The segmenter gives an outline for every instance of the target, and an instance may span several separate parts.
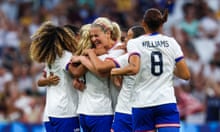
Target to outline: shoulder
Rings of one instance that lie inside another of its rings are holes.
[[[64,53],[65,56],[72,56],[72,53],[70,52],[65,50]]]
[[[67,59],[71,58],[73,54],[72,53],[68,51],[64,51],[63,55],[62,55],[61,59]]]
[[[147,36],[146,35],[142,35],[142,36],[136,38],[130,39],[127,43],[127,44],[132,43],[136,43],[141,42],[147,38]]]
[[[168,42],[177,43],[176,39],[174,37],[163,35],[161,35],[161,38],[165,38],[163,39],[170,41]]]

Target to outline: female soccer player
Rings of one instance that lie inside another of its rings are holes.
[[[122,87],[119,94],[117,102],[114,116],[114,120],[112,126],[113,131],[116,132],[122,132],[120,131],[127,132],[132,132],[132,126],[131,107],[131,101],[132,89],[134,85],[135,81],[135,76],[123,76]],[[126,42],[131,39],[136,38],[140,36],[145,34],[144,28],[141,26],[133,26],[128,30],[127,35],[125,41]],[[121,68],[124,67],[128,65],[128,60],[129,54],[125,54],[123,55],[118,57],[114,59],[113,60],[118,63]],[[108,63],[111,63],[108,61],[107,59]]]
[[[72,62],[80,61],[85,67],[90,70],[85,73],[86,86],[81,95],[79,106],[77,111],[80,115],[80,123],[82,127],[83,131],[88,132],[88,131],[95,132],[99,132],[110,131],[113,118],[112,100],[111,93],[109,90],[109,81],[107,77],[103,77],[99,76],[104,73],[97,72],[93,65],[88,66],[88,64],[85,64],[86,60],[90,62],[85,56],[81,56],[78,58],[82,58],[85,60],[79,59],[78,61],[76,56],[72,56]],[[99,54],[98,59],[104,60],[108,55],[116,56],[120,53],[118,52],[111,51],[114,46],[116,46],[117,42],[120,38],[120,29],[117,23],[111,22],[109,19],[100,17],[95,20],[92,24],[89,32],[91,41],[95,48],[95,50],[104,48],[109,53],[105,54]],[[76,69],[70,65],[69,69],[74,76],[77,74]],[[84,49],[83,53],[87,52]]]
[[[122,131],[127,132],[131,132],[132,130],[131,110],[131,103],[130,105],[131,99],[131,90],[134,84],[135,80],[135,76],[125,76],[123,79],[122,87],[120,92],[118,98],[115,111],[114,119],[112,127],[112,131],[116,132],[120,132]],[[127,65],[128,65],[128,61],[129,54],[122,55],[116,58],[108,58],[104,61],[101,61],[95,58],[97,58],[91,50],[88,54],[90,58],[93,62],[95,66],[95,67],[97,70],[101,70],[102,72],[107,71],[105,72],[112,70],[110,69],[118,66],[123,67]],[[140,26],[133,26],[128,30],[126,40],[125,38],[125,42],[126,42],[130,39],[141,36],[141,35],[145,34],[144,28]],[[96,67],[96,66],[101,65],[103,66]],[[112,78],[116,78],[117,80],[117,76]]]
[[[49,122],[45,122],[46,130],[51,132],[76,131],[74,132],[80,131],[79,125],[79,121],[78,116],[76,112],[78,103],[78,96],[77,91],[73,88],[72,83],[72,78],[68,72],[66,71],[66,67],[74,52],[76,51],[77,42],[73,34],[67,28],[63,28],[56,26],[51,22],[44,22],[41,26],[33,35],[30,50],[30,55],[33,60],[41,63],[45,63],[45,80],[42,80],[37,84],[42,85],[48,85],[46,96],[45,117],[49,118]]]
[[[123,68],[116,68],[112,69],[111,74],[114,75],[132,75],[136,74],[136,80],[135,84],[133,88],[132,103],[132,119],[133,131],[138,132],[154,132],[156,128],[158,132],[179,132],[180,123],[179,114],[176,104],[176,99],[174,93],[173,83],[173,79],[174,75],[181,78],[186,80],[190,78],[190,74],[187,66],[185,62],[183,53],[179,45],[173,38],[166,36],[161,33],[164,22],[167,20],[168,13],[169,12],[165,11],[164,15],[157,9],[152,8],[147,10],[144,15],[143,19],[143,23],[145,30],[147,34],[135,39],[129,40],[127,46],[127,50],[130,54],[129,59],[129,65]]]

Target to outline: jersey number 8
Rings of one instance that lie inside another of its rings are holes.
[[[157,51],[153,51],[151,54],[151,73],[156,76],[160,76],[163,72],[163,61],[161,52]]]

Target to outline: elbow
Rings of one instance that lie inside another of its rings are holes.
[[[191,77],[189,69],[185,66],[187,65],[180,66],[182,65],[177,65],[180,67],[176,67],[174,71],[174,74],[179,78],[185,80],[189,80]]]
[[[96,70],[98,71],[96,72],[103,73],[110,73],[111,69],[117,67],[118,64],[114,61],[106,61],[102,63],[98,63],[94,65]]]
[[[42,87],[43,86],[38,80],[37,85],[37,86]]]
[[[190,80],[191,76],[189,72],[188,74],[185,75],[184,80]]]
[[[105,73],[108,72],[107,68],[105,66],[101,65],[97,66],[96,67],[97,72],[101,73]],[[109,69],[109,71],[110,71],[110,70]]]
[[[48,81],[42,81],[38,80],[37,82],[37,86],[42,87],[48,85]]]
[[[104,68],[97,67],[96,69],[98,71],[96,72],[103,73],[105,72]]]
[[[128,73],[130,74],[128,75],[135,75],[139,72],[139,68],[134,67],[130,69]]]
[[[184,74],[180,77],[184,80],[190,80],[191,77],[190,72],[188,72]]]

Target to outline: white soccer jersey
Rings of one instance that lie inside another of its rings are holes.
[[[123,76],[122,88],[121,88],[118,98],[116,106],[115,112],[125,113],[127,114],[131,114],[131,102],[132,90],[134,86],[135,80],[135,76]],[[120,67],[121,68],[122,68],[128,65],[128,63],[129,53],[127,53],[123,55],[118,57],[119,58],[115,58],[114,61],[116,61]]]
[[[105,78],[99,77],[89,71],[85,74],[86,82],[86,87],[82,93],[81,94],[80,101],[78,107],[77,113],[81,114],[90,115],[111,115],[113,114],[111,97],[108,86],[108,78]],[[107,57],[106,53],[105,55],[99,56],[100,59],[103,60]]]
[[[55,73],[53,74],[59,76],[60,80],[58,84],[56,85],[52,85],[48,86],[46,94],[46,99],[45,114],[50,117],[72,117],[77,116],[76,109],[77,111],[78,99],[78,95],[76,89],[74,89],[72,83],[72,79],[69,73],[65,69],[70,60],[70,59],[72,55],[70,52],[65,51],[62,57],[55,60],[54,64],[51,65],[51,68],[49,68],[47,64],[45,68],[48,77],[50,75],[50,71],[51,72]]]
[[[116,98],[118,93],[116,90],[116,87],[114,90],[111,83],[109,85],[109,79],[107,78],[99,77],[88,71],[86,74],[86,89],[82,92],[80,102],[78,108],[77,113],[81,114],[92,115],[112,115],[113,113],[113,109],[112,105],[116,102]],[[124,53],[124,51],[122,50],[114,50],[113,48],[108,51],[108,54],[106,54],[99,56],[99,60],[100,59],[103,61],[107,58],[111,57],[112,58],[116,57]],[[114,47],[118,45],[119,43],[114,46]]]
[[[134,98],[133,107],[141,107],[154,106],[162,104],[171,103],[176,103],[176,99],[174,93],[173,82],[175,63],[180,60],[183,56],[180,46],[178,44],[173,38],[165,36],[161,34],[156,34],[154,35],[144,35],[138,38],[129,40],[127,45],[127,49],[129,53],[137,53],[140,55],[141,61],[140,71],[137,75],[133,96]]]
[[[43,122],[48,122],[50,121],[47,113],[46,113],[46,109],[45,110],[42,116],[42,120]],[[46,107],[45,107],[46,108]]]
[[[117,87],[116,89],[116,86],[113,84],[114,83],[109,80],[110,81],[109,84],[110,91],[112,100],[112,107],[115,112],[115,109],[118,98],[118,96],[120,91]],[[123,44],[120,42],[116,43],[108,52],[108,57],[113,59],[118,57],[125,53],[125,51],[121,49],[114,49],[118,46]]]

